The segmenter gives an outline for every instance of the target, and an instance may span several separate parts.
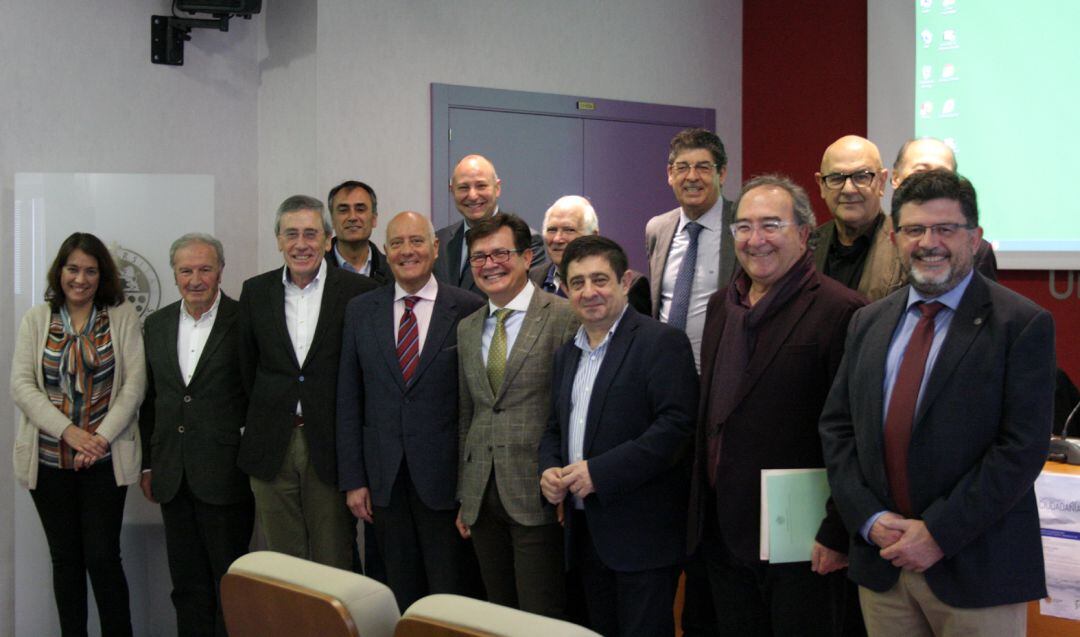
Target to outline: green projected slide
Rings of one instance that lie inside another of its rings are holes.
[[[1080,0],[916,0],[915,135],[943,138],[956,152],[959,171],[972,181],[978,193],[981,225],[1004,267],[1041,268],[1080,267],[1080,195],[1077,191],[1080,143]]]

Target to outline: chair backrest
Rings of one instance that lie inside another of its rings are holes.
[[[600,637],[597,633],[575,624],[457,595],[438,594],[428,596],[417,601],[406,610],[394,633],[395,637]]]
[[[222,606],[227,630],[232,637],[300,637],[309,635],[321,637],[390,637],[399,618],[396,601],[389,588],[376,581],[354,573],[274,552],[261,551],[248,554],[236,560],[222,580],[221,589]]]

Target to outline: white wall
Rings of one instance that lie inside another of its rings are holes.
[[[392,213],[409,207],[426,213],[430,200],[430,83],[435,82],[716,108],[717,129],[729,153],[728,197],[734,196],[741,178],[741,0],[687,0],[663,4],[648,0],[395,0],[285,0],[264,2],[264,12],[252,21],[233,20],[229,34],[200,29],[186,45],[185,66],[174,68],[149,63],[150,15],[168,13],[171,0],[0,0],[0,251],[0,280],[11,280],[14,172],[130,172],[211,174],[216,180],[217,233],[228,251],[225,290],[237,295],[242,279],[280,263],[272,235],[273,210],[285,196],[300,192],[320,196],[344,178],[362,178],[378,189],[384,224]],[[0,635],[13,635],[14,487],[9,457],[13,436],[13,410],[7,390],[14,329],[11,286],[0,288]],[[44,596],[51,605],[50,590],[18,592]],[[19,519],[21,529],[38,524],[36,519]]]
[[[171,0],[110,0],[106,2],[79,0],[0,0],[0,169],[0,280],[12,281],[12,229],[14,172],[127,172],[211,174],[215,177],[216,231],[227,249],[226,290],[238,294],[241,280],[255,270],[256,159],[258,65],[257,22],[233,21],[229,34],[208,30],[197,31],[186,47],[186,65],[174,68],[150,64],[150,15],[168,13]],[[12,315],[12,290],[10,284],[0,286],[0,488],[0,635],[14,635],[14,528],[41,532],[35,515],[14,517],[15,489],[10,458],[14,427],[14,410],[7,392],[13,336],[19,318]],[[51,590],[19,590],[20,597],[38,597],[53,615]],[[22,634],[48,634],[46,628],[30,626]],[[47,555],[37,568],[48,573]]]
[[[868,135],[878,146],[883,155],[882,159],[890,168],[896,152],[914,134],[915,12],[912,3],[889,0],[868,0],[868,46],[867,121]],[[885,203],[888,210],[890,192]]]
[[[392,214],[408,208],[430,214],[430,82],[716,108],[717,130],[729,153],[728,197],[737,193],[741,172],[742,0],[682,0],[673,3],[650,0],[547,0],[543,2],[492,0],[396,0],[392,2],[346,0],[320,0],[318,4],[317,92],[318,190],[322,194],[345,178],[362,178],[376,188],[383,213],[375,237],[382,243],[384,226]],[[657,167],[657,179],[664,179],[663,167]]]

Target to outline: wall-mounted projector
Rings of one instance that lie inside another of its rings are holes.
[[[153,64],[176,65],[183,65],[184,42],[191,39],[190,32],[193,28],[211,28],[227,32],[230,18],[237,17],[248,19],[261,11],[262,0],[175,0],[174,5],[174,15],[169,16],[152,15],[151,36],[151,60]],[[188,18],[175,15],[177,11],[192,14],[210,14],[212,18]]]

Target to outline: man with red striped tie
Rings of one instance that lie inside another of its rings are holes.
[[[441,284],[431,275],[439,246],[429,219],[415,212],[401,212],[389,222],[384,249],[395,283],[351,300],[346,311],[337,400],[337,444],[340,489],[346,493],[348,506],[356,517],[373,524],[382,551],[389,584],[402,611],[419,598],[432,593],[467,593],[469,573],[476,573],[472,553],[455,529],[458,450],[458,390],[457,323],[484,304],[483,298],[459,288]]]

